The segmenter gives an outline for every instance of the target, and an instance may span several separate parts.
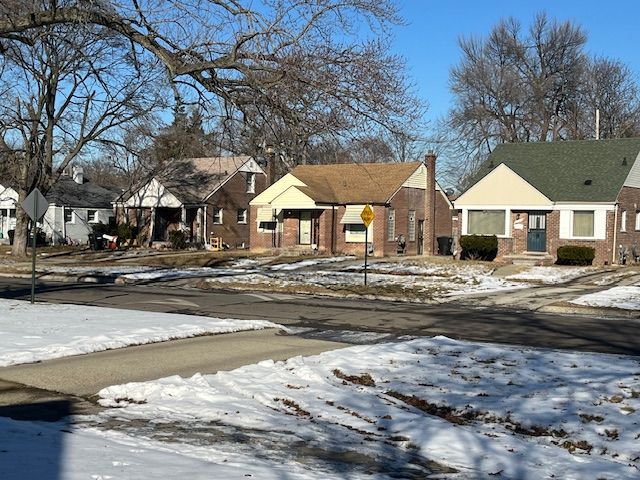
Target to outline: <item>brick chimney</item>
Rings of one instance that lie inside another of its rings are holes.
[[[425,215],[426,213],[424,239],[424,249],[425,255],[433,255],[438,252],[435,244],[436,240],[435,235],[435,223],[436,185],[435,177],[436,167],[436,154],[430,150],[425,157],[425,163],[427,171],[426,202]]]
[[[267,186],[272,185],[276,180],[276,166],[275,164],[277,155],[274,147],[269,145],[265,150],[266,155],[265,156],[267,164],[266,168],[267,172]]]

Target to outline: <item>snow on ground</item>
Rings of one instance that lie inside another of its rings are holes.
[[[527,286],[490,275],[493,270],[485,266],[459,263],[453,264],[443,264],[421,265],[386,262],[370,264],[367,278],[369,287],[409,289],[441,297],[470,294],[484,292],[520,288]],[[292,268],[284,268],[274,271],[264,270],[210,278],[209,281],[219,284],[243,284],[285,287],[307,286],[326,287],[350,287],[363,284],[364,264],[346,266],[341,269],[324,270],[320,268],[314,271],[297,272]],[[299,262],[288,266],[298,265],[303,262]]]
[[[505,277],[507,280],[535,282],[546,284],[556,284],[563,283],[587,274],[596,272],[598,270],[593,267],[575,267],[553,266],[535,266],[516,274]]]
[[[153,312],[137,312],[99,307],[37,303],[33,305],[23,301],[0,299],[0,366],[32,362],[111,349],[207,334],[225,333],[237,331],[281,327],[268,321],[258,320],[250,321]]]
[[[571,301],[570,303],[595,307],[604,307],[631,310],[640,310],[640,286],[620,286],[599,292],[583,295]]]
[[[165,281],[188,278],[205,277],[232,276],[241,274],[245,274],[249,271],[259,271],[257,270],[248,270],[244,268],[225,268],[203,267],[193,267],[191,268],[178,268],[158,269],[151,271],[145,271],[134,273],[128,273],[121,276],[124,280],[161,280]]]
[[[57,273],[62,273],[70,275],[95,275],[116,276],[150,271],[158,269],[157,267],[143,266],[61,266],[38,266],[38,274]]]
[[[581,478],[636,479],[640,462],[640,362],[634,357],[534,349],[457,341],[440,336],[350,347],[311,357],[297,357],[284,362],[266,361],[227,372],[183,378],[175,376],[148,382],[112,386],[100,391],[101,403],[110,408],[99,414],[59,423],[19,422],[0,418],[0,477],[4,479],[49,478],[60,480],[122,478],[168,478],[355,479],[424,478],[458,470],[451,478]],[[268,322],[239,322],[166,314],[63,305],[48,305],[0,300],[0,362],[4,365],[186,335],[190,332],[273,326]]]
[[[422,477],[443,466],[453,467],[466,477],[529,478],[638,478],[640,425],[636,412],[640,407],[640,363],[633,357],[516,348],[456,341],[441,337],[396,343],[353,347],[306,358],[298,357],[285,362],[267,361],[228,372],[188,378],[170,377],[156,381],[113,386],[100,391],[102,405],[117,407],[92,418],[92,431],[101,430],[106,441],[121,442],[123,433],[132,442],[178,452],[194,450],[209,442],[209,457],[223,464],[251,458],[269,459],[292,466],[290,478],[313,478],[296,467],[303,465],[334,479],[339,468],[325,459],[359,453],[370,459],[365,466],[350,465],[357,472],[373,465],[404,477],[422,471]],[[166,426],[159,433],[138,427],[147,422]],[[319,452],[315,461],[308,459],[308,451]]]
[[[270,266],[269,269],[275,271],[283,271],[296,270],[298,269],[316,265],[323,265],[325,264],[342,262],[355,259],[355,256],[336,256],[334,257],[320,257],[308,259],[291,263],[283,263]]]

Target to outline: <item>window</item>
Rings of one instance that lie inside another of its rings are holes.
[[[573,211],[573,237],[594,237],[594,211]]]
[[[345,230],[345,242],[350,243],[365,243],[365,237],[368,236],[367,241],[372,242],[371,227],[372,224],[370,224],[368,234],[365,234],[366,230],[365,226],[362,224],[345,224],[344,228]]]
[[[627,213],[624,209],[621,213],[621,218],[620,231],[622,232],[626,232],[627,214]]]
[[[415,241],[416,235],[415,226],[416,228],[415,217],[415,211],[413,210],[409,210],[408,221],[408,241]]]
[[[262,232],[274,232],[276,229],[277,222],[275,221],[261,221],[259,224],[259,231]]]
[[[254,193],[255,191],[255,173],[247,173],[246,180],[246,193]]]
[[[636,212],[635,221],[635,229],[636,231],[640,230],[640,211],[637,210]]]
[[[98,223],[99,221],[98,215],[98,211],[96,210],[87,210],[87,218],[88,222],[93,223]]]
[[[246,224],[247,222],[247,210],[245,209],[238,209],[237,212],[237,223],[240,224]]]
[[[470,210],[468,213],[468,217],[467,234],[472,235],[505,235],[505,211],[501,210]]]
[[[9,218],[16,218],[16,209],[14,208],[10,209],[9,210]]]
[[[213,224],[222,224],[223,222],[223,209],[218,207],[214,207],[213,210]]]
[[[388,211],[387,234],[387,241],[395,241],[395,210],[393,209],[389,209]]]
[[[74,215],[75,217],[73,210],[68,208],[64,208],[64,222],[67,223],[74,223]]]

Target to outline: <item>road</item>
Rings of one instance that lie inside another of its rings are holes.
[[[602,319],[585,316],[571,316],[492,307],[474,307],[472,300],[469,305],[459,305],[454,302],[432,305],[366,300],[357,300],[263,293],[246,293],[178,288],[160,284],[141,286],[51,283],[39,284],[37,297],[38,301],[84,304],[118,308],[191,314],[244,319],[264,319],[292,327],[298,327],[308,330],[298,335],[314,338],[345,341],[344,331],[376,332],[394,337],[405,335],[426,336],[445,335],[451,338],[531,346],[634,355],[640,355],[640,321],[632,319]],[[30,286],[27,280],[2,278],[0,282],[0,297],[28,299]],[[506,297],[502,304],[508,304],[509,293],[503,293]]]

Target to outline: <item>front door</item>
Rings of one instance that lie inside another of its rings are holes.
[[[312,226],[311,211],[301,211],[299,219],[299,245],[311,245],[312,230]]]
[[[423,252],[424,229],[424,220],[418,220],[417,224],[418,228],[417,241],[417,254],[422,256]]]
[[[527,246],[527,250],[533,252],[546,252],[546,213],[530,213],[528,217],[528,227]]]

